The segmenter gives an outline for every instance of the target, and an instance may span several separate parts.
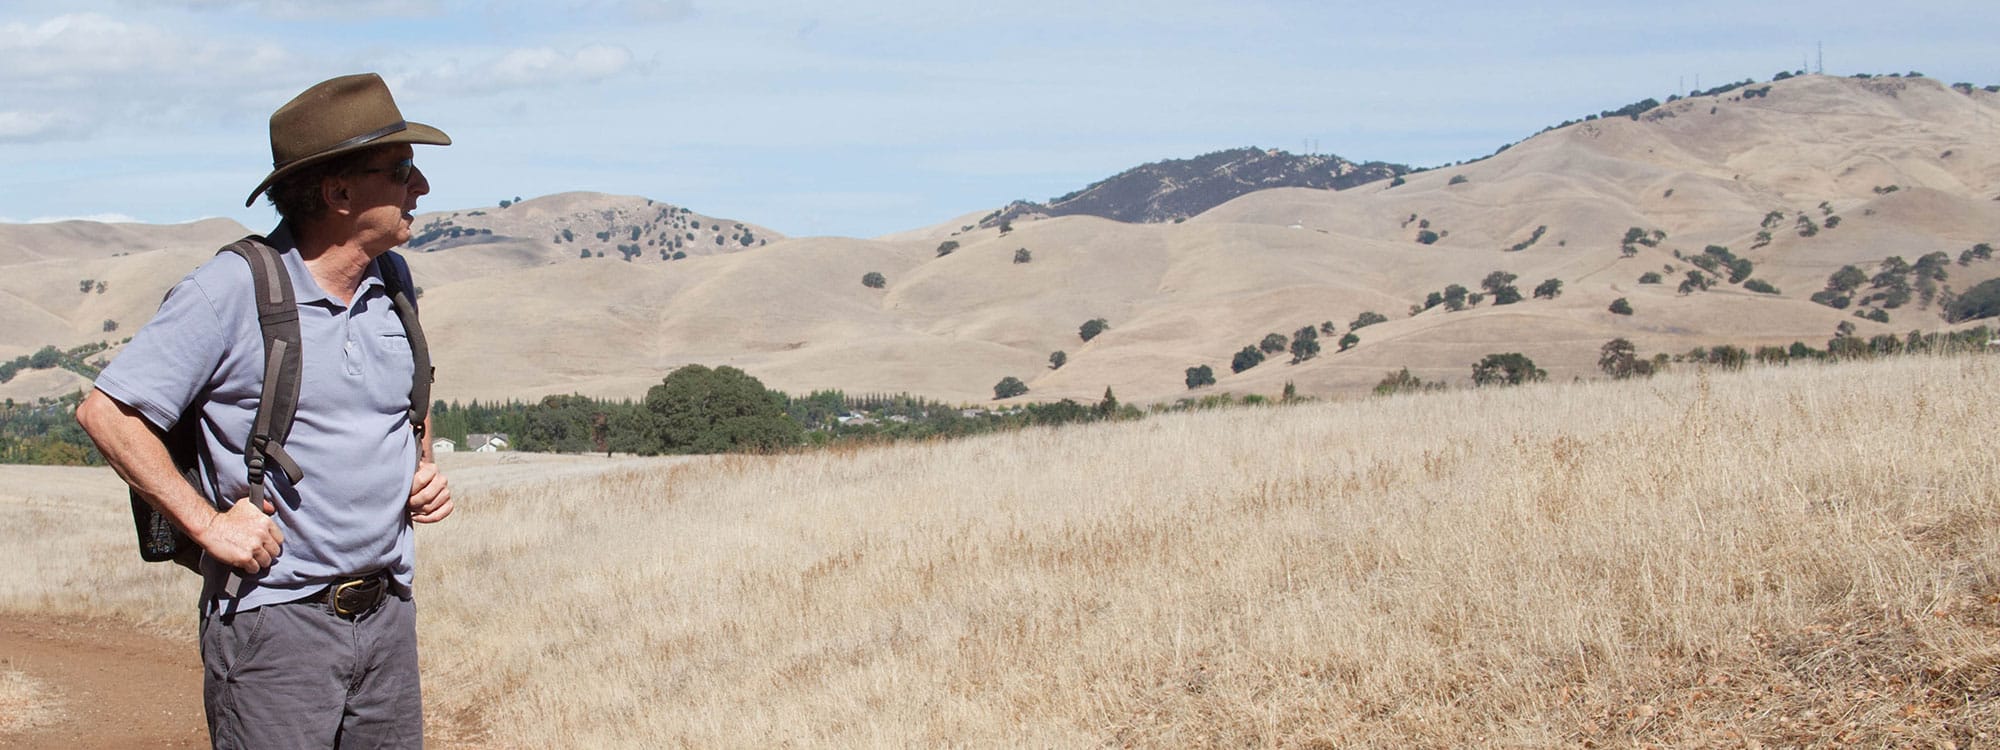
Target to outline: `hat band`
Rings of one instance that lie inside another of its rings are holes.
[[[383,128],[348,139],[324,149],[319,153],[328,153],[342,150],[367,143],[407,129],[408,125],[407,120],[399,120]],[[274,168],[282,168],[284,164],[274,164]],[[300,160],[294,159],[294,163]]]

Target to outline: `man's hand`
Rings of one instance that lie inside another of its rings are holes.
[[[433,462],[421,461],[414,475],[408,503],[408,510],[413,521],[420,523],[435,523],[450,515],[454,508],[448,481]]]
[[[253,575],[268,567],[280,552],[284,539],[283,533],[269,515],[276,509],[267,499],[260,508],[246,499],[236,502],[228,511],[212,515],[206,526],[191,535],[210,555],[225,564]]]

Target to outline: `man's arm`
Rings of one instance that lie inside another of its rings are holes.
[[[435,523],[450,515],[454,509],[448,481],[434,463],[431,445],[431,418],[426,415],[420,441],[418,465],[413,479],[408,506],[413,521],[420,523]]]
[[[253,574],[266,567],[280,552],[284,534],[267,515],[276,509],[267,500],[260,509],[247,502],[237,502],[226,512],[219,512],[179,474],[163,442],[137,410],[117,401],[100,390],[93,390],[77,408],[76,418],[105,459],[137,494],[170,520],[211,555],[223,563]]]

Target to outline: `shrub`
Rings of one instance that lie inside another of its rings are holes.
[[[1058,350],[1051,353],[1049,357],[1049,366],[1051,370],[1059,369],[1066,364],[1067,358],[1066,352]]]
[[[1461,174],[1459,175],[1455,175],[1448,181],[1448,185],[1456,185],[1468,182],[1468,178]]]
[[[1423,229],[1418,233],[1416,238],[1419,243],[1430,245],[1438,241],[1440,236],[1437,232],[1427,229]]]
[[[1356,330],[1371,325],[1387,322],[1386,316],[1372,311],[1365,311],[1349,323],[1349,330]],[[1322,331],[1329,334],[1333,332],[1330,325],[1322,327]]]
[[[107,319],[102,322],[102,331],[108,333],[118,330],[119,325],[115,320]]]
[[[950,254],[959,248],[960,244],[954,240],[946,240],[939,245],[936,250],[936,257],[943,257]]]
[[[1265,359],[1265,354],[1256,347],[1247,345],[1233,356],[1231,366],[1232,372],[1239,373],[1262,363]]]
[[[1780,290],[1767,282],[1760,279],[1750,279],[1742,283],[1743,287],[1748,290],[1753,292],[1772,295],[1780,294]]]
[[[1013,263],[1018,264],[1023,264],[1031,262],[1032,258],[1031,252],[1025,248],[1019,248],[1015,253],[1013,259]]]
[[[1547,225],[1539,225],[1533,232],[1528,239],[1514,245],[1509,248],[1509,252],[1518,252],[1524,250],[1533,245],[1542,238],[1547,229]],[[1667,192],[1671,193],[1671,189]]]
[[[869,288],[878,289],[884,288],[886,284],[886,279],[881,273],[872,271],[865,274],[862,278],[863,285]]]
[[[1360,340],[1357,334],[1351,331],[1342,336],[1338,343],[1338,347],[1340,351],[1345,351],[1358,344]]]
[[[1102,318],[1095,318],[1082,324],[1079,329],[1079,334],[1082,340],[1087,343],[1109,328],[1108,322]]]
[[[1188,389],[1192,389],[1215,384],[1215,380],[1212,369],[1206,365],[1187,368],[1185,372],[1185,382]]]
[[[1836,309],[1845,309],[1852,302],[1849,296],[1833,290],[1827,289],[1812,294],[1809,299],[1813,302]]]
[[[1550,278],[1538,285],[1533,291],[1533,296],[1538,299],[1556,299],[1561,293],[1562,282],[1558,279]]]
[[[1626,298],[1621,297],[1615,300],[1609,305],[1608,309],[1611,313],[1628,316],[1633,314],[1633,309]]]
[[[1025,394],[1029,389],[1022,381],[1013,376],[1005,376],[994,387],[995,400],[1006,399]]]
[[[1654,272],[1647,272],[1639,276],[1638,283],[1643,284],[1658,284],[1662,283],[1663,278],[1660,273]]]
[[[1490,354],[1474,365],[1472,375],[1475,385],[1517,385],[1546,379],[1546,371],[1536,367],[1531,359],[1519,353],[1506,353],[1504,354]]]
[[[1413,392],[1421,390],[1442,390],[1442,384],[1432,383],[1426,383],[1414,375],[1405,367],[1396,372],[1386,374],[1382,380],[1378,382],[1372,391],[1377,395],[1389,395],[1401,392]]]

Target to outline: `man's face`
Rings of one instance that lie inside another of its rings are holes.
[[[429,192],[429,185],[421,170],[412,164],[413,150],[409,144],[395,144],[374,150],[363,169],[348,180],[356,212],[356,228],[358,237],[371,254],[379,254],[409,241],[417,199]]]

